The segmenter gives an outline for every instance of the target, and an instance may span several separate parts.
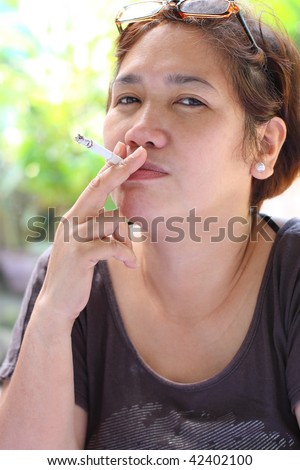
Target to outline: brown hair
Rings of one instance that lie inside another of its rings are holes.
[[[250,206],[259,208],[264,200],[278,195],[287,189],[300,172],[300,140],[299,136],[300,122],[300,53],[286,34],[265,24],[248,11],[243,11],[243,15],[258,45],[262,50],[264,54],[253,52],[248,38],[233,14],[229,19],[213,20],[190,18],[182,19],[179,15],[177,9],[170,7],[162,10],[158,16],[146,22],[130,24],[120,35],[117,41],[116,53],[117,61],[116,74],[126,54],[143,34],[163,22],[177,22],[196,26],[204,33],[206,38],[222,50],[228,61],[231,78],[239,100],[245,111],[245,135],[244,142],[252,149],[259,150],[259,144],[257,134],[257,125],[267,123],[273,116],[279,116],[285,121],[287,128],[287,137],[282,147],[272,176],[263,180],[253,179]]]

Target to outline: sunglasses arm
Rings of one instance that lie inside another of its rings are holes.
[[[257,44],[246,23],[240,11],[239,10],[236,14],[236,16],[248,37],[252,44],[252,47],[253,51],[257,53],[258,52],[261,50]]]

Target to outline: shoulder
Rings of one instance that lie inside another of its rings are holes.
[[[271,275],[270,280],[277,300],[276,301],[285,311],[296,312],[299,310],[300,300],[300,219],[291,219],[282,226],[277,233],[273,247],[273,250],[269,262],[269,267]]]
[[[31,288],[33,285],[43,283],[47,270],[52,250],[52,246],[50,246],[39,256],[37,260],[34,268],[32,272],[28,287]],[[108,284],[108,289],[110,285],[110,279],[106,260],[100,260],[95,266],[94,270],[93,281],[93,286],[96,288],[101,285]]]
[[[28,314],[29,310],[31,314],[31,311],[44,281],[46,275],[49,259],[51,252],[52,246],[51,246],[43,252],[38,258],[36,262],[27,286],[23,299],[21,309],[21,314]]]
[[[300,262],[300,218],[294,218],[287,220],[280,219],[261,214],[258,223],[258,232],[260,236],[270,248],[269,264],[271,260],[274,267],[274,263],[282,266],[282,263],[288,266],[291,262],[291,258],[293,260],[292,265],[299,264]],[[270,241],[273,246],[270,247]]]
[[[300,219],[296,218],[293,218],[284,223],[279,229],[276,236],[275,243],[278,253],[293,254],[294,256],[294,260],[300,260]]]
[[[23,306],[29,306],[29,310],[32,310],[33,305],[35,302],[45,279],[53,247],[51,246],[43,252],[38,258],[30,278],[23,300]],[[95,264],[91,287],[90,302],[95,296],[98,300],[100,294],[102,293],[110,294],[112,290],[109,273],[106,260],[101,260],[96,265]],[[63,264],[64,260],[61,261]]]
[[[44,278],[46,273],[52,249],[52,245],[46,249],[38,258],[34,269],[32,273],[32,278]]]
[[[280,268],[281,271],[288,273],[294,272],[295,274],[300,271],[300,219],[295,218],[288,221],[282,225],[279,229],[276,235],[273,248],[272,259],[273,266]]]

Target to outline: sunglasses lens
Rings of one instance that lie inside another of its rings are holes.
[[[156,14],[162,7],[161,2],[154,2],[148,1],[129,5],[124,7],[117,15],[117,20],[124,22],[128,22],[151,16]]]
[[[226,13],[228,9],[229,5],[228,0],[187,0],[180,4],[180,11],[184,13],[191,14],[219,15]]]

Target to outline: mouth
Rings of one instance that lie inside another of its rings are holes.
[[[137,171],[130,175],[130,176],[127,181],[147,180],[160,178],[168,175],[168,172],[161,167],[149,162],[147,162],[142,166],[137,170]]]

